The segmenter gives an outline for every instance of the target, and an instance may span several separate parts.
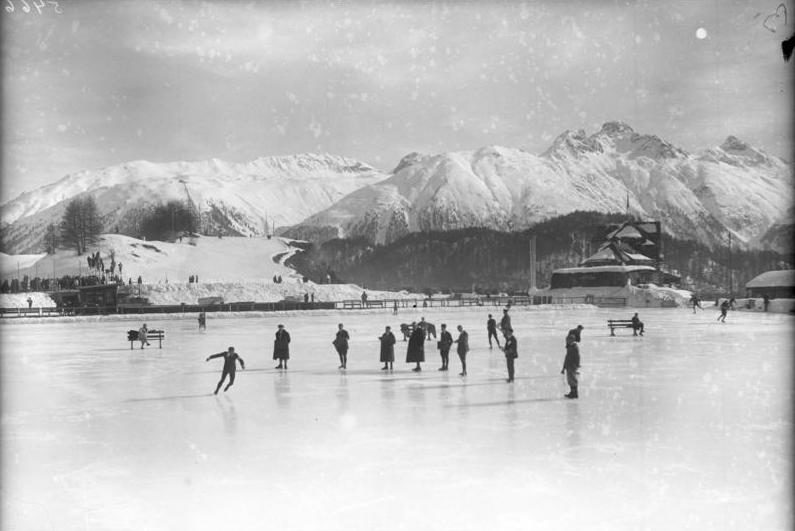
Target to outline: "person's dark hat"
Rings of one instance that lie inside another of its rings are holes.
[[[577,329],[584,329],[583,325],[579,325],[578,324]]]
[[[277,328],[284,328],[284,326],[285,325],[281,324],[276,325],[279,327]]]

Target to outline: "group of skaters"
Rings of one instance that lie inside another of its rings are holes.
[[[490,350],[494,339],[499,349],[503,351],[506,360],[507,376],[506,382],[510,383],[514,381],[515,371],[515,361],[518,357],[518,346],[510,320],[509,309],[504,309],[500,327],[503,338],[502,346],[497,333],[497,324],[490,313],[487,323],[487,328]],[[469,335],[462,325],[457,325],[458,336],[455,340],[445,324],[441,324],[437,345],[441,359],[441,366],[437,371],[449,371],[449,356],[454,344],[461,364],[460,376],[467,376],[466,356],[469,351]],[[577,389],[577,377],[580,365],[579,341],[584,326],[580,325],[568,332],[566,339],[566,354],[561,374],[566,374],[570,392],[563,396],[573,399],[578,398]],[[413,372],[421,372],[421,363],[425,362],[425,342],[429,332],[435,336],[433,325],[426,322],[423,316],[420,321],[411,323],[406,356],[406,363],[416,363]],[[227,350],[210,356],[206,360],[223,357],[224,363],[221,377],[215,391],[217,395],[228,375],[229,382],[224,389],[225,392],[234,382],[237,363],[245,370],[244,362],[231,345]],[[277,370],[287,370],[290,357],[290,335],[283,324],[278,324],[274,340],[273,359],[278,361]],[[381,370],[390,372],[394,370],[396,337],[389,326],[385,326],[384,333],[379,337]],[[347,355],[349,347],[350,335],[343,324],[339,322],[335,337],[332,343],[339,357],[339,370],[347,370]]]

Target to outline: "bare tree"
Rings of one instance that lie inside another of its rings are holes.
[[[95,200],[90,196],[76,197],[68,203],[61,224],[61,238],[66,245],[74,247],[79,255],[85,252],[90,244],[95,243],[101,231],[101,225]]]

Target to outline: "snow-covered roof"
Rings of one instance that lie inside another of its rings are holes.
[[[654,267],[642,265],[606,265],[604,266],[577,267],[557,269],[553,270],[553,274],[558,273],[568,274],[577,273],[617,272],[648,271],[656,271]]]
[[[746,288],[775,287],[790,287],[795,286],[795,270],[778,270],[776,271],[769,271],[761,274],[746,283]]]

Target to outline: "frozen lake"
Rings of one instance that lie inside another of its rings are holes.
[[[791,473],[793,318],[787,315],[731,312],[725,324],[717,323],[715,310],[649,309],[640,311],[648,332],[641,338],[624,328],[610,338],[606,318],[630,318],[634,309],[541,310],[537,308],[512,310],[519,348],[516,383],[508,384],[502,351],[488,349],[484,324],[490,310],[499,321],[500,309],[439,309],[411,314],[337,312],[220,319],[209,314],[207,331],[199,334],[194,318],[149,321],[150,328],[165,328],[164,349],[130,350],[125,333],[140,322],[2,323],[2,528],[10,530],[377,529],[601,529],[783,530],[792,528]],[[461,378],[458,357],[452,352],[449,373],[438,372],[439,358],[434,341],[428,341],[422,373],[411,373],[399,331],[394,374],[380,371],[377,338],[387,323],[393,327],[422,315],[435,324],[462,325],[471,333],[467,378]],[[580,400],[567,401],[561,367],[565,332],[583,323]],[[224,362],[204,359],[233,345],[247,364],[228,393],[212,394]],[[290,369],[280,373],[271,358],[273,334],[281,321],[292,335]],[[352,335],[347,372],[341,374],[331,342],[340,321]]]

